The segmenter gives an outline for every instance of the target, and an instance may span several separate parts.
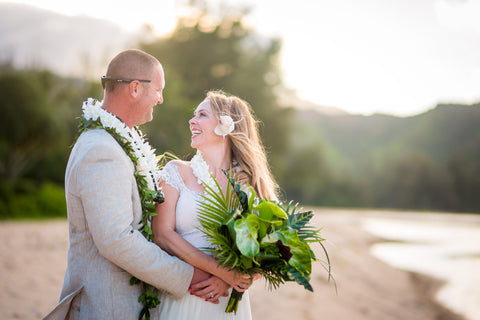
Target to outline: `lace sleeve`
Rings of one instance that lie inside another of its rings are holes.
[[[180,174],[178,170],[178,167],[171,161],[170,161],[161,169],[160,174],[161,179],[167,184],[168,184],[173,187],[179,192],[180,192],[184,184]]]

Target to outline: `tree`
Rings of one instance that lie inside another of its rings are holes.
[[[411,153],[391,161],[386,165],[383,171],[383,176],[375,185],[378,189],[377,194],[379,198],[377,205],[396,208],[415,209],[427,209],[448,210],[452,208],[453,199],[450,180],[448,176],[442,168],[431,161],[424,155],[415,153]]]
[[[480,212],[480,200],[479,196],[480,186],[480,164],[478,158],[470,159],[465,155],[460,153],[456,153],[451,156],[446,165],[446,171],[451,178],[453,196],[455,200],[455,209],[467,212]]]
[[[281,47],[281,40],[261,38],[243,25],[242,18],[246,11],[239,13],[225,13],[220,19],[203,9],[188,17],[180,18],[174,31],[167,37],[161,38],[149,43],[142,44],[141,48],[157,57],[164,66],[166,79],[165,102],[157,111],[153,121],[145,126],[152,144],[163,150],[171,150],[180,155],[193,152],[189,146],[190,135],[187,122],[196,106],[202,101],[207,90],[220,89],[238,96],[249,102],[254,110],[258,119],[262,121],[261,132],[274,169],[276,168],[275,158],[282,155],[287,146],[286,142],[289,128],[288,111],[280,108],[276,99],[275,89],[281,85],[278,58]]]
[[[48,152],[54,148],[60,131],[53,112],[47,101],[47,92],[42,89],[34,72],[8,72],[0,76],[0,94],[2,98],[0,102],[0,107],[3,113],[0,129],[0,175],[5,182],[13,183],[29,169],[36,165]]]

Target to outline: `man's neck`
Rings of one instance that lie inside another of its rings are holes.
[[[106,95],[103,101],[102,108],[106,109],[105,110],[119,118],[124,124],[132,130],[135,125],[130,121],[130,117],[128,115],[128,106],[127,106],[116,99]]]

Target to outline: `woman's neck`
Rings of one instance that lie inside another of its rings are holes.
[[[230,148],[224,148],[214,148],[203,150],[201,152],[205,161],[208,165],[214,176],[218,176],[223,170],[229,170],[230,168],[232,159],[231,158]]]

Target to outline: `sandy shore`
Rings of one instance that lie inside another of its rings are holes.
[[[360,228],[360,218],[369,215],[375,216],[377,213],[319,209],[314,222],[323,228],[322,235],[328,240],[325,244],[330,255],[336,284],[327,281],[327,274],[319,262],[315,263],[311,283],[314,289],[314,293],[307,292],[298,285],[289,283],[273,291],[269,291],[263,280],[257,281],[250,290],[253,318],[262,320],[279,319],[290,319],[357,320],[422,319],[457,320],[464,319],[438,304],[433,297],[441,282],[426,276],[395,269],[373,257],[369,252],[370,246],[380,240]],[[66,220],[41,222],[0,222],[0,319],[41,319],[57,302],[61,288],[65,269],[68,243],[68,229]],[[418,215],[418,219],[445,219],[434,215]],[[317,246],[317,257],[322,258],[321,248]]]

